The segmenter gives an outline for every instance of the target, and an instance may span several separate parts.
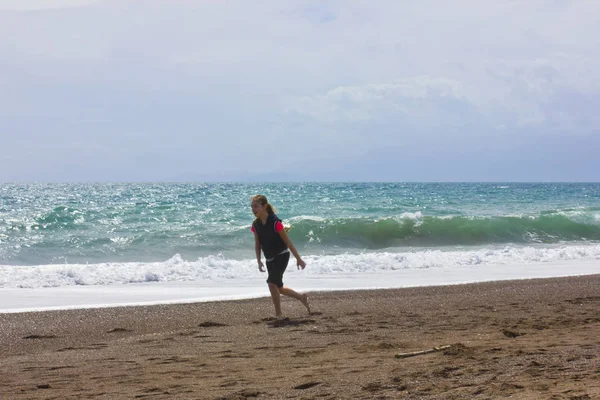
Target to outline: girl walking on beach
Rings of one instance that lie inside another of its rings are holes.
[[[299,299],[310,314],[310,310],[307,295],[299,293],[290,288],[283,285],[283,274],[287,267],[291,252],[295,256],[298,269],[307,267],[289,238],[281,221],[277,216],[273,207],[264,195],[257,195],[252,197],[251,206],[255,218],[251,229],[254,234],[256,256],[259,270],[264,273],[264,265],[261,259],[261,249],[264,254],[268,273],[267,281],[275,309],[277,320],[282,319],[280,294]]]

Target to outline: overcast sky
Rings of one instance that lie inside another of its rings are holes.
[[[0,0],[0,182],[27,181],[303,180],[314,181],[600,181],[600,1],[510,1],[346,1],[98,0]]]

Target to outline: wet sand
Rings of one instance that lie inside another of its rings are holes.
[[[578,277],[498,282],[450,286],[384,290],[310,293],[313,314],[307,315],[301,302],[284,297],[283,308],[290,320],[280,326],[269,318],[273,313],[270,298],[207,303],[39,312],[0,315],[0,399],[492,399],[507,397],[519,399],[600,399],[600,275]],[[451,347],[403,359],[395,355],[430,349],[444,344]]]

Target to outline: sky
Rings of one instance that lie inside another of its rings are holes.
[[[0,182],[140,181],[600,181],[600,2],[592,0],[408,1],[350,1],[92,0],[0,0]]]

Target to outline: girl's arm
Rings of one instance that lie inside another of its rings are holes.
[[[263,263],[261,259],[261,245],[258,236],[256,232],[254,232],[255,244],[255,250],[258,267],[261,272],[264,272],[264,267]]]
[[[304,269],[306,267],[306,263],[302,260],[297,250],[289,238],[287,234],[286,229],[282,229],[279,233],[280,236],[284,242],[288,247],[297,260],[297,264],[299,270],[300,268]]]

